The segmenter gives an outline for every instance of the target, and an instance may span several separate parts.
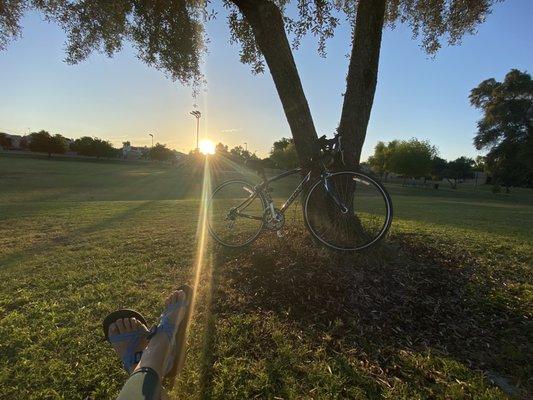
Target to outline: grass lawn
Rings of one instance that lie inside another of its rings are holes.
[[[146,164],[51,160],[0,155],[0,399],[108,399],[116,395],[126,377],[110,346],[103,341],[100,324],[105,314],[119,307],[136,308],[154,323],[166,292],[183,282],[198,282],[197,300],[190,331],[187,364],[172,393],[176,398],[269,399],[317,398],[406,399],[489,399],[526,398],[533,395],[532,315],[533,190],[514,190],[512,194],[492,194],[488,187],[433,190],[390,185],[396,215],[388,242],[375,250],[348,257],[328,252],[314,244],[302,228],[298,211],[289,211],[283,238],[267,233],[245,251],[230,251],[208,243],[200,268],[196,268],[200,198],[204,168],[191,166],[171,167]],[[236,173],[219,172],[212,175],[214,183]]]

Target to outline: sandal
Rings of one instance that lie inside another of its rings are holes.
[[[105,338],[111,344],[125,341],[129,343],[123,355],[120,356],[124,367],[127,372],[130,373],[134,370],[136,364],[140,361],[143,351],[134,351],[137,347],[139,343],[143,338],[147,338],[149,332],[144,330],[138,330],[121,334],[117,334],[109,336],[109,329],[110,325],[120,319],[127,318],[134,318],[146,326],[147,324],[145,318],[139,313],[133,310],[127,309],[121,309],[111,313],[105,317],[102,324]]]
[[[191,309],[192,297],[193,291],[191,287],[187,285],[183,285],[175,290],[185,292],[185,300],[176,302],[169,305],[160,316],[159,323],[151,329],[147,339],[152,338],[157,332],[162,331],[167,335],[170,343],[170,355],[167,359],[167,364],[165,369],[164,378],[168,379],[170,388],[173,384],[178,371],[183,367],[185,356],[184,346],[186,337],[186,332]],[[178,327],[172,322],[168,315],[178,309],[186,306],[186,312]]]

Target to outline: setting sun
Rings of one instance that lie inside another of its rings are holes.
[[[199,144],[199,149],[201,153],[206,155],[215,154],[215,143],[210,140],[206,139],[203,139]]]

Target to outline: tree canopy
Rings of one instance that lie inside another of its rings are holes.
[[[390,157],[390,170],[405,177],[423,177],[430,174],[432,167],[432,161],[437,152],[436,148],[426,141],[422,141],[414,138],[408,141],[398,141],[393,150]]]
[[[380,140],[377,144],[374,149],[374,154],[368,158],[368,163],[372,169],[383,177],[385,175],[389,172],[391,172],[391,166],[390,164],[391,156],[398,143],[396,139],[386,144]]]
[[[163,144],[158,143],[150,149],[149,154],[150,159],[158,161],[169,161],[175,159],[175,155],[174,151],[168,148]]]
[[[274,142],[270,154],[270,159],[273,165],[278,168],[285,169],[290,169],[298,167],[298,158],[293,139],[283,138]]]
[[[265,0],[223,0],[219,3],[184,0],[120,1],[86,0],[73,1],[61,0],[20,0],[3,2],[0,6],[0,49],[5,49],[9,42],[21,34],[20,20],[26,11],[35,10],[42,12],[46,18],[58,22],[68,35],[67,49],[67,62],[74,63],[85,60],[93,50],[103,52],[110,56],[120,50],[126,40],[134,43],[139,58],[148,64],[162,70],[174,79],[187,83],[201,76],[200,67],[201,57],[206,45],[204,24],[217,15],[216,9],[221,5],[229,10],[228,23],[231,32],[230,41],[239,43],[241,47],[240,58],[242,62],[251,64],[255,72],[264,71],[264,60],[255,40],[250,23],[238,8],[245,6],[258,7],[272,2]],[[434,53],[441,47],[443,39],[450,44],[457,44],[466,33],[474,33],[475,27],[485,19],[495,0],[480,0],[473,2],[457,0],[418,1],[406,0],[391,0],[386,3],[385,22],[391,26],[399,22],[410,25],[415,37],[421,37],[422,48],[429,53]],[[344,21],[355,25],[358,6],[362,1],[320,1],[302,0],[298,1],[280,0],[274,3],[284,15],[285,28],[292,38],[292,47],[296,50],[304,36],[310,33],[318,38],[318,53],[326,55],[326,40],[334,36],[336,29]]]
[[[456,189],[457,185],[460,180],[464,180],[472,177],[473,173],[473,169],[475,165],[475,161],[471,158],[465,157],[463,156],[447,163],[445,168],[443,172],[443,178],[446,178],[453,188]]]
[[[495,180],[507,186],[533,183],[533,83],[530,74],[513,69],[505,77],[504,82],[499,82],[492,78],[484,81],[471,91],[470,98],[471,104],[482,111],[483,115],[477,124],[478,130],[474,138],[474,144],[478,150],[487,149],[486,162]]]
[[[63,154],[68,150],[67,142],[65,138],[59,134],[51,135],[46,131],[42,130],[38,132],[31,133],[29,147],[31,151],[38,152],[42,152],[47,153],[49,157],[53,154]]]
[[[118,154],[118,150],[114,148],[110,142],[98,138],[94,138],[86,136],[75,140],[70,146],[71,150],[75,151],[80,155],[98,157],[96,158],[105,157],[113,157]]]

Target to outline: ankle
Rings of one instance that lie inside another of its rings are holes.
[[[142,368],[150,368],[156,371],[161,378],[163,377],[163,370],[170,345],[168,338],[164,332],[157,332],[150,340],[135,370]]]

